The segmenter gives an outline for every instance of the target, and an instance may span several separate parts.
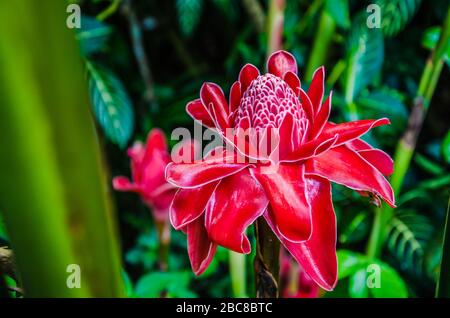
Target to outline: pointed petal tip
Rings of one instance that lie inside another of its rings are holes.
[[[246,91],[246,90],[250,85],[253,80],[257,78],[260,74],[259,70],[253,64],[247,63],[241,69],[238,76],[238,80],[241,85],[241,87],[242,93]]]

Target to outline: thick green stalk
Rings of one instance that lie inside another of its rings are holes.
[[[450,39],[450,6],[447,10],[447,15],[443,25],[441,34],[435,50],[431,54],[425,66],[420,82],[416,98],[415,98],[409,119],[407,129],[398,144],[394,156],[394,172],[391,178],[392,187],[396,196],[400,193],[403,182],[411,161],[416,145],[417,139],[436,87],[444,63],[443,58]],[[367,248],[367,254],[372,257],[379,257],[386,235],[386,226],[392,217],[393,213],[393,209],[385,205],[377,209],[372,229]]]
[[[8,231],[26,297],[119,297],[125,295],[121,274],[121,264],[115,220],[107,186],[108,182],[90,109],[83,66],[73,32],[66,27],[66,9],[64,1],[4,0],[0,2],[0,59],[2,63],[0,70],[0,124],[2,136],[0,142],[0,198],[5,224]],[[80,288],[76,288],[77,273],[80,274]]]
[[[311,79],[314,72],[317,68],[325,64],[326,59],[336,26],[334,20],[324,8],[321,14],[318,28],[315,37],[313,46],[308,63],[306,69],[305,75],[307,79]]]
[[[247,297],[246,286],[246,255],[239,253],[234,252],[229,250],[229,264],[231,280],[233,296],[242,298],[243,297]]]
[[[440,268],[440,272],[436,290],[436,297],[446,298],[450,298],[450,197],[449,199],[447,210],[446,222],[444,231],[444,235],[442,249],[442,256]]]
[[[269,10],[267,18],[267,32],[268,36],[267,49],[267,57],[274,52],[282,49],[283,43],[282,44],[283,36],[284,22],[284,18],[285,0],[270,0],[269,6]]]

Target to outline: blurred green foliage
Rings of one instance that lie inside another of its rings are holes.
[[[198,97],[199,88],[204,81],[215,81],[227,92],[245,63],[252,63],[264,70],[268,34],[259,30],[249,3],[267,12],[269,1],[207,0],[136,1],[78,0],[83,12],[82,28],[74,35],[78,41],[89,81],[93,114],[97,121],[112,175],[129,175],[129,162],[124,148],[134,140],[143,140],[150,129],[157,126],[170,135],[171,129],[182,126],[192,129],[193,123],[184,110],[187,102]],[[318,65],[325,65],[327,72],[327,93],[333,89],[332,121],[338,122],[350,119],[389,117],[392,125],[378,128],[363,137],[370,143],[385,150],[392,155],[407,126],[409,116],[427,58],[437,44],[449,1],[381,0],[374,2],[382,8],[381,29],[369,29],[366,25],[369,1],[345,0],[287,0],[284,21],[283,46],[297,58],[302,86],[308,87],[311,73]],[[374,209],[367,200],[349,189],[333,185],[333,199],[338,220],[339,282],[335,291],[327,293],[326,297],[398,297],[433,296],[439,275],[443,231],[450,185],[450,107],[449,83],[450,43],[445,56],[446,66],[443,70],[400,193],[396,193],[398,206],[387,226],[387,235],[380,258],[367,257],[365,250],[374,221]],[[173,230],[168,272],[160,272],[157,265],[158,251],[156,232],[148,210],[136,195],[125,193],[114,193],[118,208],[125,267],[124,278],[128,297],[227,297],[232,295],[227,252],[220,247],[210,268],[200,277],[195,277],[190,270],[184,234]],[[384,280],[381,288],[368,289],[366,282],[369,274],[366,269],[372,263],[380,268]],[[246,257],[248,294],[252,296],[253,280],[251,266],[252,256]],[[8,241],[0,222],[0,240]],[[125,7],[132,10],[138,21],[131,19]],[[153,99],[145,98],[149,87],[154,93]],[[142,63],[142,50],[149,64]],[[141,76],[146,72],[150,74],[150,81]]]

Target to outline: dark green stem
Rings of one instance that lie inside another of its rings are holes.
[[[280,247],[280,243],[277,237],[275,236],[265,220],[261,217],[256,221],[255,226],[256,240],[257,244],[256,249],[256,254],[254,262],[255,277],[256,283],[256,298],[274,298],[278,297],[279,293],[278,287],[279,283],[279,267]]]
[[[444,232],[443,244],[442,249],[442,256],[441,261],[440,272],[436,290],[436,297],[444,298],[450,298],[450,198],[449,198],[447,210],[446,222]]]

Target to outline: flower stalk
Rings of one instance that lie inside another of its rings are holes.
[[[166,220],[164,221],[156,221],[156,227],[158,239],[158,251],[159,257],[158,264],[161,271],[168,271],[168,263],[170,247],[170,223]]]
[[[239,253],[234,252],[229,250],[229,264],[231,280],[232,290],[234,297],[241,298],[248,297],[246,290],[246,255]]]
[[[255,224],[256,242],[257,242],[256,251],[256,255],[254,263],[256,290],[256,298],[277,298],[279,294],[278,286],[279,272],[280,243],[279,241],[263,218],[259,218]]]
[[[268,36],[267,51],[267,57],[274,52],[282,49],[283,32],[284,22],[284,18],[285,0],[271,0],[269,5],[269,9],[267,21],[267,32]]]
[[[414,100],[406,131],[398,143],[394,156],[394,172],[391,178],[392,187],[395,193],[399,193],[410,164],[416,145],[417,139],[421,129],[443,67],[444,61],[444,55],[450,39],[450,6],[447,11],[447,15],[443,25],[440,37],[435,49],[431,52],[424,69],[420,82],[417,94]],[[367,247],[367,255],[371,257],[379,257],[386,236],[385,229],[393,214],[393,208],[386,206],[376,209],[374,223]]]

